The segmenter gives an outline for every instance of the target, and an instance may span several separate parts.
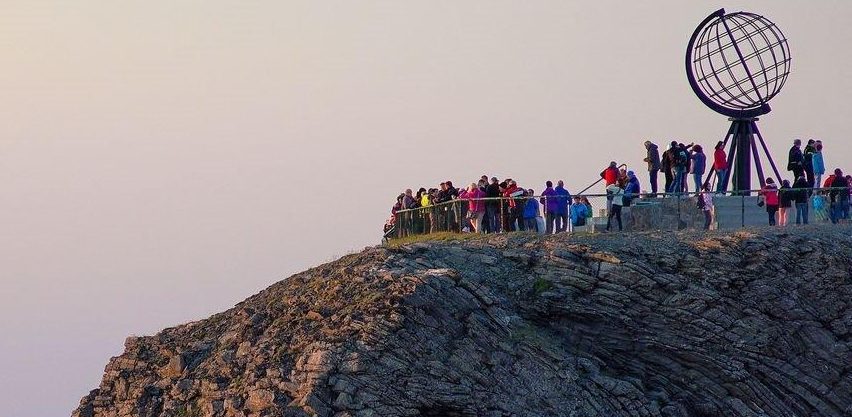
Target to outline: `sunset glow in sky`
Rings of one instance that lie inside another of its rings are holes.
[[[395,196],[405,188],[429,187],[449,178],[460,186],[484,174],[516,178],[521,186],[541,190],[545,180],[564,179],[571,192],[586,186],[610,160],[625,162],[645,179],[642,141],[694,141],[710,147],[728,130],[728,120],[704,107],[691,91],[684,75],[684,48],[696,24],[717,8],[754,11],[774,21],[790,40],[793,73],[759,125],[777,161],[784,161],[793,137],[823,139],[828,168],[852,168],[848,102],[852,87],[850,54],[852,2],[741,1],[725,4],[709,1],[270,1],[4,1],[0,5],[0,330],[0,411],[8,417],[50,417],[69,415],[82,396],[97,386],[108,358],[121,352],[125,336],[147,334],[221,311],[288,275],[378,242]]]

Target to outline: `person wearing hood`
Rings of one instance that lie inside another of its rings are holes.
[[[641,186],[638,178],[633,171],[628,171],[627,174],[628,180],[626,186],[624,190],[624,197],[622,198],[623,206],[630,206],[633,200],[634,199],[639,197],[641,190]]]
[[[649,180],[651,191],[654,195],[651,197],[656,197],[656,193],[658,192],[658,182],[657,180],[658,174],[661,169],[661,163],[659,151],[657,145],[649,141],[645,141],[644,145],[646,149],[646,156],[643,160],[648,164]]]

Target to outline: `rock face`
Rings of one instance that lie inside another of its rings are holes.
[[[258,417],[273,416],[386,417],[395,416],[850,416],[852,407],[852,228],[809,227],[716,233],[649,233],[543,237],[522,233],[367,250],[296,275],[274,285],[225,312],[208,319],[167,329],[154,336],[127,339],[125,353],[109,361],[101,386],[83,398],[73,417],[172,416]]]

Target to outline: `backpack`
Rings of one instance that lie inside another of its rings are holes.
[[[675,157],[675,162],[677,166],[682,167],[688,167],[688,156],[686,152],[682,149],[681,149],[676,152]]]

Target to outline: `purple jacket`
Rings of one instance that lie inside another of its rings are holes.
[[[546,212],[550,212],[554,213],[558,212],[559,208],[559,200],[556,192],[553,188],[549,187],[542,192],[540,202],[544,207]]]

